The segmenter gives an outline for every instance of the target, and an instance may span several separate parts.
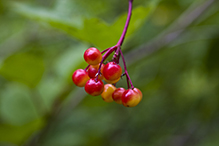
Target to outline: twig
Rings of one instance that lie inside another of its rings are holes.
[[[131,88],[134,89],[134,87],[130,77],[127,70],[125,59],[123,54],[120,48],[120,53],[123,61],[125,72],[126,77],[127,81],[128,88],[130,88],[129,83],[131,84]]]
[[[129,6],[127,18],[123,32],[117,44],[117,46],[122,46],[123,42],[125,38],[126,33],[129,25],[132,13],[132,6],[133,0],[129,0]]]

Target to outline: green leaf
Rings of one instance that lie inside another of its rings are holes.
[[[97,0],[93,1],[81,0],[56,0],[56,5],[55,3],[54,11],[58,12],[58,13],[63,15],[63,17],[67,17],[72,18],[76,16],[77,18],[78,16],[81,17],[88,18],[99,15],[100,14],[104,13],[109,10],[109,6],[110,4],[112,5],[110,1]]]
[[[70,19],[69,19],[61,15],[57,9],[50,11],[40,8],[33,8],[27,5],[23,4],[14,4],[15,10],[22,15],[35,20],[41,23],[45,23],[53,27],[63,31],[71,35],[76,38],[90,43],[100,48],[100,49],[104,49],[112,46],[116,44],[119,38],[122,33],[126,20],[127,14],[123,14],[117,18],[115,22],[111,25],[102,20],[98,18],[84,17],[79,14],[79,16],[75,15]],[[135,32],[139,28],[140,28],[147,18],[151,11],[153,11],[158,1],[150,3],[145,6],[139,6],[133,9],[133,15],[131,20],[130,27],[127,35],[129,36]]]
[[[41,79],[45,69],[43,60],[37,56],[30,54],[26,53],[22,53],[20,54],[15,54],[7,58],[3,63],[1,68],[0,69],[0,75],[11,81],[15,81],[23,83],[33,88],[34,87],[38,84]]]
[[[95,18],[91,18],[93,19],[85,19],[84,22],[84,26],[83,30],[81,30],[80,34],[82,39],[83,39],[88,42],[93,44],[99,48],[103,49],[102,50],[116,44],[116,43],[119,38],[120,34],[118,31],[114,31],[118,28],[113,28],[109,25],[108,25],[103,21],[99,19]]]
[[[80,38],[89,42],[102,49],[107,48],[116,44],[119,39],[121,35],[126,21],[127,15],[128,14],[123,14],[111,25],[110,25],[103,21],[97,18],[87,19],[84,20],[84,27],[79,34],[81,35]],[[127,34],[127,36],[129,36],[142,26],[150,12],[154,9],[154,5],[149,5],[146,7],[140,6],[134,9],[132,13],[132,17],[129,28]]]
[[[12,7],[15,11],[16,12],[28,18],[36,21],[40,23],[40,24],[47,25],[51,27],[57,28],[62,31],[72,36],[74,36],[78,39],[77,35],[79,34],[78,29],[82,27],[83,23],[82,17],[76,16],[70,19],[63,16],[55,11],[45,9],[37,7],[32,7],[25,4],[19,3],[12,3]]]

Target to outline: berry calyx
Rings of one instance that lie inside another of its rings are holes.
[[[104,85],[102,81],[99,79],[97,79],[97,81],[94,79],[90,79],[90,81],[89,79],[85,85],[85,91],[89,94],[93,96],[97,96],[101,94],[102,93],[104,89]]]
[[[121,65],[119,65],[114,62],[110,62],[106,64],[103,69],[103,75],[105,79],[110,81],[117,80],[119,77],[120,79],[120,77],[122,73],[122,68],[119,66]]]
[[[113,102],[112,93],[113,95],[113,93],[116,89],[116,87],[111,84],[105,84],[104,86],[104,90],[101,95],[103,100],[106,102]]]
[[[122,99],[121,97],[122,101],[122,104],[127,107],[133,107],[137,105],[138,105],[142,98],[142,94],[141,94],[137,91],[133,89],[130,89],[126,90],[122,95]]]
[[[90,65],[88,69],[88,74],[90,78],[95,78],[98,72],[99,66],[100,65]],[[101,73],[98,77],[101,81],[104,77],[103,78],[102,73],[104,65],[103,63],[101,66],[101,72],[99,73]]]
[[[92,48],[87,49],[84,54],[84,58],[86,62],[90,65],[97,65],[101,62],[102,58],[102,55],[100,51],[96,48],[92,47]]]
[[[119,104],[122,104],[122,99],[121,99],[123,94],[126,90],[123,88],[118,88],[113,92],[112,97],[115,102]]]
[[[83,87],[84,87],[86,83],[90,78],[88,75],[88,74],[85,70],[81,69],[79,69],[75,71],[72,76],[72,79],[76,86]]]

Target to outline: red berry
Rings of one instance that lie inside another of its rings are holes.
[[[98,73],[99,67],[99,65],[90,65],[90,67],[88,69],[88,74],[90,78],[95,78],[97,73]],[[103,63],[101,66],[101,73],[98,77],[101,81],[103,79],[102,72],[104,65]]]
[[[72,76],[72,79],[75,84],[76,85],[80,87],[84,87],[87,81],[90,79],[87,72],[86,71],[82,69],[79,69],[75,71]]]
[[[87,49],[84,54],[84,58],[87,63],[91,65],[97,65],[101,62],[102,58],[102,56],[101,52],[97,49],[93,47],[88,49]]]
[[[85,86],[85,91],[89,94],[93,96],[97,96],[101,94],[102,93],[104,89],[104,85],[102,81],[99,79],[98,78],[97,83],[94,77],[93,79],[88,80]]]
[[[141,91],[137,88],[134,88],[133,90],[139,93],[139,94],[142,100],[143,95]]]
[[[103,75],[105,79],[110,81],[117,80],[119,77],[120,79],[120,77],[122,73],[122,68],[120,67],[121,66],[113,62],[110,62],[106,64],[103,69]]]
[[[122,102],[124,106],[129,107],[133,107],[137,105],[138,105],[142,98],[142,94],[141,94],[137,91],[135,90],[137,89],[129,89],[125,91],[122,95]]]
[[[116,89],[116,87],[111,84],[105,84],[104,86],[104,90],[101,95],[103,100],[106,102],[113,102],[112,93],[113,95],[113,93]]]
[[[113,92],[112,97],[115,102],[119,104],[122,104],[122,99],[121,101],[122,95],[126,90],[123,88],[118,88]]]

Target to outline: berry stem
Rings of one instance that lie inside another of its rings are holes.
[[[104,50],[100,53],[102,54],[109,50],[111,48],[108,48]]]
[[[90,66],[89,64],[84,70],[87,71]]]
[[[128,88],[130,88],[129,81],[130,83],[132,88],[134,88],[134,87],[128,74],[126,66],[124,57],[121,50],[121,47],[125,38],[130,21],[132,13],[132,8],[133,0],[129,0],[129,6],[127,18],[124,29],[123,30],[122,34],[117,44],[116,45],[101,52],[102,55],[105,51],[106,52],[103,56],[102,61],[101,60],[100,64],[96,78],[96,82],[97,81],[99,74],[100,76],[101,67],[106,58],[114,51],[115,51],[115,53],[113,57],[113,61],[118,64],[119,64],[120,53],[122,55],[125,71],[126,76],[127,80]]]
[[[98,79],[99,74],[100,76],[101,67],[103,63],[110,54],[114,51],[116,51],[114,50],[118,47],[117,46],[113,46],[113,47],[106,49],[107,51],[103,56],[99,66],[98,72],[96,78],[96,82]],[[104,51],[105,51],[105,50],[104,49]]]
[[[113,58],[113,61],[118,64],[119,64],[120,52],[121,47],[119,46],[117,46],[117,50],[116,48]]]
[[[128,88],[130,88],[129,83],[131,84],[131,88],[134,89],[134,87],[130,77],[127,70],[125,59],[123,54],[120,48],[120,53],[123,61],[125,73],[127,81]]]
[[[126,33],[129,25],[132,13],[132,8],[133,0],[129,0],[129,5],[128,14],[124,29],[122,34],[117,44],[117,46],[122,46]]]

